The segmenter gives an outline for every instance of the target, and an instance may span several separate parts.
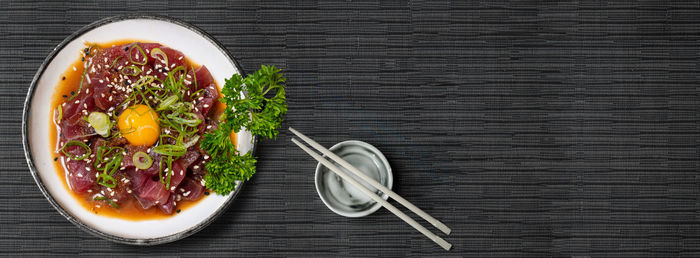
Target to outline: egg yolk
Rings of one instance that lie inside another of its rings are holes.
[[[158,124],[158,117],[156,112],[146,105],[138,104],[140,105],[135,105],[128,108],[118,117],[117,125],[120,131],[130,144],[138,146],[151,146],[159,139],[160,128]]]

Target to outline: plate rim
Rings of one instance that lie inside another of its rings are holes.
[[[57,45],[41,64],[32,80],[25,99],[22,118],[22,139],[23,149],[29,170],[35,182],[44,196],[59,213],[70,222],[82,230],[100,238],[117,243],[146,246],[170,243],[191,236],[209,225],[224,213],[237,197],[245,185],[244,181],[227,201],[200,223],[186,230],[162,237],[152,238],[128,238],[105,233],[89,226],[65,210],[53,197],[47,190],[41,177],[38,173],[34,164],[34,159],[30,150],[28,135],[28,120],[31,113],[30,107],[38,81],[44,73],[49,63],[53,61],[57,54],[71,42],[80,36],[96,28],[110,23],[127,20],[146,19],[168,22],[184,27],[194,32],[210,42],[222,52],[244,78],[246,74],[235,58],[227,50],[224,45],[208,33],[192,24],[173,17],[158,15],[136,15],[123,15],[107,17],[93,22],[79,29],[67,37]],[[255,155],[258,145],[258,137],[253,135],[252,140],[251,155]]]

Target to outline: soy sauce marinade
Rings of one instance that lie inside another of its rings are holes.
[[[81,56],[61,77],[51,107],[55,115],[51,124],[57,130],[51,130],[57,166],[71,192],[89,209],[98,214],[136,220],[166,216],[180,211],[208,194],[204,186],[205,163],[208,157],[200,148],[198,142],[204,133],[216,128],[218,116],[224,107],[216,100],[219,96],[218,88],[206,67],[196,65],[188,61],[181,52],[156,43],[143,43],[131,41],[121,41],[104,44],[90,44],[82,51]]]

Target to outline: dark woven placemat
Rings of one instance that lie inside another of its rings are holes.
[[[698,145],[700,120],[698,69],[700,45],[700,8],[697,2],[646,1],[637,3],[587,1],[494,3],[487,1],[351,1],[225,2],[117,1],[73,3],[33,1],[29,3],[1,1],[0,12],[0,255],[89,255],[276,256],[494,256],[700,256],[700,190]],[[155,13],[179,18],[199,26],[221,41],[248,72],[268,63],[283,68],[288,79],[289,114],[286,122],[327,146],[347,139],[365,140],[382,150],[394,167],[395,191],[452,227],[453,250],[447,253],[384,209],[366,218],[348,219],[331,213],[317,197],[312,179],[315,162],[290,142],[290,132],[283,131],[278,140],[261,143],[259,172],[228,211],[205,230],[182,241],[153,247],[137,247],[110,243],[83,232],[62,218],[42,196],[30,175],[23,156],[20,135],[21,111],[27,88],[38,67],[55,45],[80,27],[104,17],[130,13]]]

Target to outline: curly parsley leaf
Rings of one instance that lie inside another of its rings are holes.
[[[237,184],[236,180],[247,181],[256,171],[256,158],[249,153],[242,156],[235,155],[225,158],[220,157],[212,159],[204,165],[208,171],[203,178],[206,182],[206,187],[210,190],[222,195],[228,194],[234,190]]]
[[[263,65],[258,71],[244,78],[237,74],[227,79],[222,91],[224,95],[219,100],[227,106],[222,117],[223,121],[219,124],[218,128],[205,134],[200,142],[200,147],[209,154],[211,159],[206,163],[207,174],[205,175],[206,187],[218,194],[225,195],[236,189],[236,180],[244,181],[249,180],[256,170],[256,158],[249,153],[242,155],[238,152],[230,139],[232,131],[238,132],[242,129],[246,129],[255,135],[267,138],[276,138],[284,116],[287,112],[284,83],[286,79],[276,67]]]
[[[232,127],[237,132],[243,128],[249,130],[252,134],[268,138],[276,138],[284,116],[287,112],[287,108],[284,83],[287,79],[279,72],[282,71],[272,66],[267,66],[263,65],[260,69],[243,79],[240,75],[235,75],[231,78],[227,80],[222,91],[224,95],[220,100],[229,107],[234,109],[227,108],[224,114],[224,118]],[[246,94],[244,97],[242,93]]]

